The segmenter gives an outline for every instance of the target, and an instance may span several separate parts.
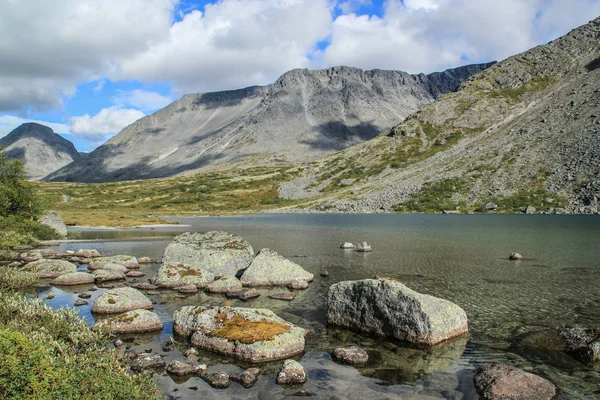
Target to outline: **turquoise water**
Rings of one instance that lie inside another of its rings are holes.
[[[544,349],[550,333],[564,325],[600,326],[600,315],[596,312],[600,299],[600,217],[594,216],[479,215],[261,215],[230,217],[176,218],[179,222],[192,226],[116,231],[81,231],[82,240],[103,240],[99,242],[63,244],[60,249],[96,248],[104,255],[121,254],[160,257],[171,237],[184,231],[224,230],[241,235],[257,250],[268,247],[293,260],[315,275],[315,281],[291,303],[268,299],[267,295],[282,289],[260,290],[262,297],[247,303],[234,301],[234,306],[272,309],[280,316],[310,330],[305,354],[297,359],[305,366],[310,379],[302,388],[322,398],[431,398],[476,399],[471,379],[477,366],[496,361],[508,362],[549,378],[559,386],[562,398],[598,398],[599,369],[581,364],[560,352]],[[395,277],[415,290],[451,300],[464,308],[469,317],[471,333],[469,337],[429,349],[411,347],[407,344],[367,337],[328,327],[325,322],[326,290],[334,282],[375,277],[375,275]],[[166,376],[159,376],[159,385],[174,398],[280,398],[294,393],[297,389],[284,389],[274,384],[274,377],[280,363],[263,366],[266,373],[255,387],[249,390],[235,384],[225,391],[216,391],[197,377],[178,383]],[[140,349],[152,348],[159,352],[172,333],[172,312],[182,305],[223,304],[225,297],[201,293],[183,297],[167,291],[149,296],[157,302],[155,310],[166,324],[160,335],[135,339]],[[336,346],[359,344],[370,352],[373,361],[360,369],[334,364],[329,354]],[[48,303],[54,306],[72,305],[78,296],[52,287],[39,288],[41,298],[51,292],[56,296]],[[219,369],[235,372],[241,369],[232,360],[209,354],[202,354],[210,372]],[[374,247],[371,254],[338,249],[344,241],[367,241]],[[515,263],[508,260],[508,254],[517,251],[526,258]],[[159,266],[141,267],[150,279]],[[92,323],[93,318],[88,306],[78,309]],[[166,360],[182,358],[180,351],[167,353]],[[322,271],[329,271],[329,278],[319,277]]]

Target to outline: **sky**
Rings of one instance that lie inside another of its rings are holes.
[[[428,73],[467,64],[500,60],[556,38],[600,15],[600,0],[211,0],[0,0],[0,138],[24,122],[40,122],[72,141],[80,151],[91,151],[137,119],[154,112],[185,94],[225,90],[272,83],[283,73],[294,68],[318,69],[341,65],[370,69],[389,69]]]

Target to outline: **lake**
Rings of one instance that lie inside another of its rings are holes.
[[[494,215],[396,215],[266,214],[231,217],[170,218],[190,226],[105,231],[80,229],[78,233],[83,242],[63,244],[54,248],[60,251],[94,248],[104,255],[126,254],[159,258],[173,236],[185,231],[222,230],[241,235],[257,251],[265,247],[274,250],[315,274],[315,281],[290,303],[269,299],[266,295],[281,292],[282,288],[260,289],[261,297],[245,303],[234,299],[233,306],[271,309],[281,317],[310,330],[305,353],[297,358],[307,371],[308,381],[300,388],[284,388],[273,383],[281,362],[262,365],[263,375],[252,389],[245,389],[234,382],[226,391],[213,389],[198,377],[177,381],[166,375],[158,377],[159,386],[173,399],[202,398],[268,399],[289,396],[302,389],[315,394],[316,398],[339,399],[375,398],[380,399],[477,399],[472,380],[476,367],[493,362],[506,362],[549,378],[561,389],[560,397],[581,399],[599,397],[600,368],[579,363],[561,352],[545,349],[553,331],[563,326],[599,327],[600,320],[600,216]],[[329,286],[339,281],[372,278],[376,275],[396,278],[414,290],[450,300],[462,307],[469,315],[470,335],[435,347],[423,348],[391,340],[361,335],[326,326],[326,293]],[[180,344],[177,350],[165,353],[162,348],[172,334],[172,313],[182,305],[223,304],[226,296],[200,293],[185,296],[166,290],[149,296],[156,301],[155,310],[166,326],[161,334],[133,338],[132,344],[137,350],[151,349],[165,355],[165,361],[184,358],[181,353],[188,347]],[[370,352],[371,362],[358,368],[336,364],[328,353],[337,347],[356,344]],[[53,307],[71,306],[77,298],[76,290],[62,290],[48,286],[38,288],[38,296],[45,299],[51,292],[55,297],[45,301]],[[219,370],[235,374],[247,366],[218,355],[202,352],[201,358],[209,367],[209,373]],[[374,249],[371,254],[338,248],[345,241],[356,242],[368,241]],[[77,309],[92,324],[94,319],[90,312],[92,302],[104,289],[95,290],[89,305]],[[141,267],[148,279],[154,275],[159,265]],[[508,261],[511,252],[519,252],[526,258],[522,261]],[[318,275],[325,270],[330,274],[325,278]]]

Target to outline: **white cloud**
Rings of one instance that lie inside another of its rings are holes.
[[[557,37],[600,15],[600,0],[505,0],[501,1],[461,0],[388,0],[385,6],[385,12],[382,18],[350,14],[339,16],[332,25],[331,44],[323,52],[322,65],[348,65],[365,68],[399,69],[414,73],[434,71],[465,64],[465,60],[476,62],[500,60]]]
[[[372,5],[372,0],[344,0],[346,1],[342,1],[338,2],[337,6],[340,10],[342,13],[346,14],[357,11],[361,6],[368,6]]]
[[[0,138],[5,136],[13,130],[22,124],[32,122],[47,126],[51,128],[55,133],[66,134],[70,134],[70,129],[69,125],[60,123],[55,123],[38,120],[22,118],[17,116],[9,115],[0,115]]]
[[[112,135],[118,132],[128,125],[145,116],[145,114],[139,110],[119,108],[118,106],[102,109],[99,113],[92,117],[87,114],[80,116],[72,117],[69,122],[71,133],[84,136],[87,140],[97,141],[100,139],[105,139],[107,135]]]
[[[102,77],[118,62],[132,53],[146,48],[150,42],[161,39],[169,32],[176,0],[51,0],[29,0],[25,2],[13,0],[0,0],[0,99],[0,111],[20,111],[56,109],[61,106],[63,97],[74,94],[76,82],[88,82]]]
[[[119,106],[129,106],[146,111],[153,111],[165,107],[173,101],[170,97],[164,96],[156,92],[136,89],[128,92],[122,92],[112,100]]]
[[[239,88],[250,85],[270,83],[288,69],[310,66],[310,54],[318,41],[327,37],[332,20],[332,3],[328,0],[225,0],[206,5],[204,12],[193,10],[172,26],[168,35],[164,40],[152,44],[148,50],[138,53],[123,63],[110,75],[114,79],[135,79],[147,81],[168,81],[174,85],[174,90],[177,95],[185,93]]]

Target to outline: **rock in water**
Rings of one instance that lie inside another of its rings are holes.
[[[511,255],[509,257],[510,260],[522,260],[523,258],[523,256],[521,254],[517,253],[511,253]]]
[[[206,291],[213,293],[223,293],[241,291],[242,289],[242,284],[239,279],[232,275],[228,275],[230,276],[225,276],[211,283],[207,286]]]
[[[154,284],[161,287],[173,288],[185,286],[189,285],[193,285],[198,288],[204,288],[214,281],[214,274],[199,267],[196,267],[184,264],[163,264],[159,269],[153,280]]]
[[[69,273],[76,272],[77,266],[67,261],[62,260],[50,259],[43,259],[29,263],[23,267],[23,270],[35,273],[38,278],[55,278],[61,275]]]
[[[506,399],[517,400],[549,400],[554,398],[556,394],[556,388],[552,383],[545,379],[538,376],[507,365],[498,364],[494,364],[478,370],[474,378],[475,387],[477,391],[483,399],[494,400],[502,400]]]
[[[304,350],[305,341],[304,336],[305,330],[276,316],[272,311],[264,309],[257,309],[205,306],[188,306],[178,309],[174,314],[174,332],[187,337],[192,335],[191,341],[194,346],[232,356],[242,361],[255,362],[261,362],[285,358],[300,353]]]
[[[309,282],[313,280],[314,275],[306,271],[299,265],[291,261],[286,259],[274,251],[267,249],[262,249],[257,255],[240,279],[243,286],[271,286],[286,285],[298,280]]]
[[[362,252],[371,252],[372,250],[371,246],[366,242],[360,242],[357,247],[357,250],[355,251]]]
[[[50,211],[50,212],[39,219],[39,223],[47,226],[53,229],[63,238],[67,237],[68,233],[67,227],[62,218],[59,214],[54,211]]]
[[[131,369],[135,371],[142,371],[152,369],[160,369],[164,367],[166,363],[162,359],[160,355],[156,354],[150,354],[144,353],[146,354],[139,354],[131,363]]]
[[[258,381],[258,377],[261,373],[261,370],[258,368],[249,368],[238,376],[230,376],[231,380],[238,382],[245,388],[249,388],[253,386]]]
[[[600,360],[600,329],[566,328],[560,332],[560,336],[565,340],[565,351],[582,362],[587,363]]]
[[[146,296],[136,289],[128,287],[122,287],[109,290],[96,298],[92,307],[92,312],[97,313],[119,313],[139,309],[152,309],[153,307],[152,302]]]
[[[113,263],[108,262],[110,263],[103,263],[101,269],[110,271],[114,271],[121,272],[125,274],[129,271],[128,268],[121,264]]]
[[[345,249],[354,249],[355,247],[355,245],[349,242],[347,242],[343,243],[340,247],[340,248]]]
[[[277,374],[276,382],[281,385],[297,385],[302,384],[306,382],[306,375],[304,369],[301,364],[294,360],[285,360],[278,375]]]
[[[468,321],[467,316],[463,309],[451,302],[428,295],[417,293],[399,282],[384,278],[342,282],[335,284],[330,287],[327,295],[328,305],[327,317],[330,324],[346,327],[357,330],[382,336],[387,336],[414,343],[432,345],[468,332]]]
[[[220,371],[206,376],[205,379],[212,387],[219,389],[224,389],[230,386],[231,383],[229,379],[229,375],[227,373]]]
[[[174,375],[181,376],[187,375],[194,374],[205,371],[208,367],[204,364],[201,364],[197,362],[189,361],[184,362],[179,360],[171,361],[167,367],[167,372]]]
[[[356,346],[349,347],[343,348],[338,348],[334,350],[333,354],[334,358],[344,363],[349,364],[363,364],[367,362],[369,358],[368,353],[364,350]]]
[[[195,269],[204,270],[218,276],[235,275],[239,271],[247,268],[252,261],[254,253],[250,244],[244,240],[240,236],[220,231],[214,231],[206,233],[184,233],[174,238],[173,242],[168,245],[164,252],[162,266],[183,264]]]
[[[138,268],[139,264],[137,258],[133,256],[125,255],[114,255],[116,256],[100,257],[96,257],[91,260],[95,263],[108,264],[119,264],[128,268]]]
[[[54,279],[51,283],[54,285],[63,285],[68,286],[94,283],[94,278],[91,274],[84,272],[71,272],[66,274],[61,275]]]
[[[120,280],[124,280],[127,278],[123,272],[100,269],[93,271],[92,275],[96,281],[100,283],[104,282]]]
[[[129,311],[110,318],[98,321],[93,327],[95,329],[107,328],[111,332],[116,334],[135,333],[142,333],[162,330],[163,325],[158,316],[153,312],[143,309],[138,309]]]

